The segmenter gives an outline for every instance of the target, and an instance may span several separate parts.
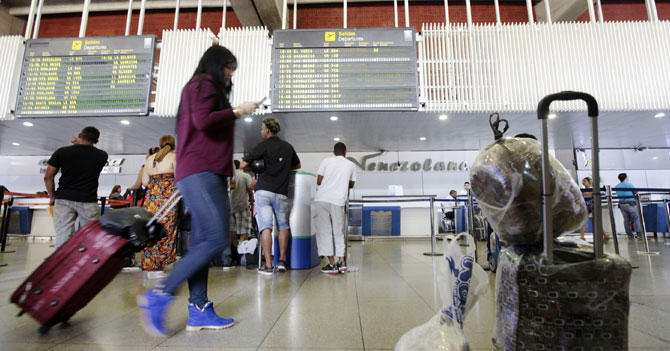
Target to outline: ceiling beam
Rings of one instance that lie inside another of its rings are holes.
[[[254,26],[261,26],[262,22],[255,8],[253,0],[228,0],[240,22],[243,27]]]
[[[253,0],[254,5],[263,24],[269,31],[271,33],[276,29],[282,29],[281,14],[281,8],[284,0]]]
[[[559,22],[574,21],[587,11],[588,6],[587,1],[581,0],[549,0],[551,17],[552,22]],[[546,22],[545,1],[540,1],[534,6],[536,18],[538,22]]]

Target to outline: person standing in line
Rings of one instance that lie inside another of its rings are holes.
[[[324,273],[330,274],[345,273],[347,269],[345,261],[346,242],[344,237],[345,221],[344,211],[350,188],[354,186],[356,179],[355,165],[346,159],[346,147],[344,143],[338,142],[334,147],[334,157],[327,158],[322,161],[317,172],[317,183],[318,187],[315,197],[314,204],[315,214],[314,218],[316,226],[318,255],[327,257],[329,262],[320,270]],[[335,255],[338,259],[335,263]]]
[[[459,206],[459,202],[455,201],[453,201],[446,204],[443,201],[441,204],[442,210],[444,214],[445,218],[446,218],[453,221],[455,218],[455,211]],[[450,190],[449,195],[450,196],[449,200],[458,200],[458,195],[456,191],[457,190]]]
[[[628,238],[633,238],[633,235],[630,222],[634,223],[636,233],[635,238],[641,238],[642,236],[640,221],[636,206],[636,202],[632,191],[626,191],[621,189],[625,189],[636,188],[632,183],[628,182],[628,177],[626,173],[620,173],[618,176],[620,183],[614,187],[617,195],[619,198],[619,207],[623,217],[624,227]]]
[[[253,183],[251,176],[240,169],[240,160],[234,160],[235,168],[234,180],[230,182],[231,194],[231,207],[230,226],[232,246],[230,250],[236,250],[239,242],[248,240],[251,226],[251,217],[250,204],[254,204]],[[233,257],[224,255],[223,264],[223,270],[228,270],[234,267]]]
[[[191,246],[162,284],[146,291],[139,299],[143,326],[147,332],[160,335],[169,333],[165,325],[165,315],[179,286],[188,280],[189,296],[187,331],[228,328],[234,325],[233,318],[222,318],[217,315],[207,295],[207,286],[210,261],[230,245],[229,220],[228,177],[232,176],[232,161],[235,121],[258,108],[260,102],[245,102],[233,108],[229,101],[233,75],[237,67],[237,59],[226,47],[214,45],[210,47],[202,56],[193,76],[183,89],[177,116],[178,143],[175,176],[176,184],[192,216]]]
[[[290,171],[301,167],[300,160],[291,144],[281,139],[277,135],[280,130],[280,124],[277,119],[270,117],[264,119],[261,128],[261,134],[264,140],[255,147],[242,161],[240,167],[244,169],[255,160],[263,159],[265,166],[265,170],[259,176],[255,189],[255,206],[259,230],[261,234],[262,251],[266,261],[259,269],[259,274],[272,275],[274,271],[272,264],[272,241],[273,215],[276,216],[277,224],[279,231],[279,246],[280,256],[276,267],[278,272],[286,272],[286,252],[289,241],[289,214],[288,199],[289,177]]]
[[[100,174],[108,159],[108,153],[93,146],[98,142],[100,131],[94,127],[90,126],[85,128],[72,140],[73,145],[57,149],[49,160],[44,179],[46,188],[50,198],[50,206],[54,206],[54,223],[56,238],[55,247],[59,248],[74,234],[75,220],[78,219],[80,228],[100,217],[100,211],[98,205],[98,183]],[[59,171],[62,173],[59,182],[58,191],[55,190],[55,176]]]
[[[142,184],[146,187],[145,198],[142,205],[148,212],[155,214],[168,200],[176,189],[174,173],[176,166],[175,139],[170,135],[163,135],[159,141],[160,150],[147,158],[142,175]],[[165,229],[166,236],[153,246],[144,248],[142,259],[142,268],[146,273],[147,279],[165,279],[164,267],[176,261],[177,213],[176,206],[166,214],[160,222]]]
[[[593,211],[594,207],[593,200],[593,191],[589,192],[583,192],[582,194],[586,203],[587,208],[590,221],[593,217]],[[586,190],[592,188],[592,181],[591,177],[586,177],[582,179],[582,184]],[[585,232],[587,227],[588,219],[580,229],[580,239],[585,241]],[[604,241],[609,241],[609,237],[602,226],[602,230]]]
[[[470,189],[470,183],[467,181],[465,181],[463,186],[463,190],[462,190],[457,194],[459,195],[463,195],[467,197],[468,193]]]

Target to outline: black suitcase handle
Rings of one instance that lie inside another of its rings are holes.
[[[588,117],[598,117],[598,105],[596,99],[589,94],[581,92],[569,91],[565,91],[552,94],[546,96],[539,102],[537,111],[538,113],[538,119],[547,119],[549,114],[549,108],[551,103],[555,101],[561,101],[582,100],[586,102],[588,111]]]
[[[599,143],[597,118],[598,114],[598,105],[596,99],[589,94],[581,92],[569,91],[564,91],[558,93],[547,95],[539,102],[537,110],[538,118],[541,122],[542,128],[542,179],[543,183],[542,190],[542,202],[544,249],[544,256],[549,264],[553,264],[553,227],[550,204],[552,204],[553,193],[549,186],[550,182],[550,173],[547,121],[549,113],[549,108],[552,102],[557,101],[562,101],[581,100],[586,102],[591,125],[592,143],[592,155],[593,159],[592,170],[592,179],[595,186],[600,186],[599,167]],[[594,244],[594,255],[596,259],[603,258],[604,255],[602,225],[601,197],[600,192],[594,192],[593,196],[594,206],[593,216]]]

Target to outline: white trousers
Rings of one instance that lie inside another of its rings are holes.
[[[344,230],[344,206],[339,206],[326,202],[318,201],[314,203],[315,216],[314,217],[316,227],[318,252],[319,256],[331,256],[344,257],[345,253]]]

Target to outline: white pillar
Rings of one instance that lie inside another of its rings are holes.
[[[32,36],[33,39],[37,39],[41,20],[41,14],[44,0],[40,0],[39,3],[36,16],[35,24]]]
[[[221,25],[222,30],[226,28],[226,19],[228,3],[228,0],[224,0],[223,6],[222,21],[222,27]]]
[[[25,39],[29,39],[31,36],[33,27],[34,15],[36,0],[32,0],[31,2],[29,14],[27,22],[26,29],[24,36]]]
[[[347,12],[347,0],[344,0],[343,3],[343,28],[347,28],[347,19],[348,21]]]
[[[130,35],[130,31],[132,15],[132,8],[133,0],[129,0],[128,5],[127,15],[125,31],[125,36],[129,36]]]
[[[82,18],[80,28],[79,37],[84,37],[86,32],[88,16],[90,1],[91,0],[85,0],[84,3],[84,7],[82,13]]]
[[[552,23],[550,9],[550,5],[549,0],[544,0],[545,14],[547,23],[550,24]]]
[[[405,14],[405,26],[408,27],[410,26],[409,21],[409,15],[408,0],[404,0]]]
[[[533,10],[532,4],[531,0],[526,0],[527,9],[528,17],[528,22],[530,23],[534,23]]]
[[[395,25],[396,29],[398,26],[398,5],[397,0],[394,0],[394,9]]]
[[[201,27],[202,8],[202,0],[198,0],[197,9],[196,28],[196,29],[200,29]]]

